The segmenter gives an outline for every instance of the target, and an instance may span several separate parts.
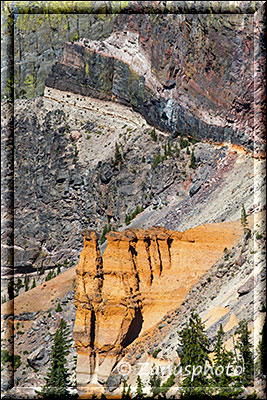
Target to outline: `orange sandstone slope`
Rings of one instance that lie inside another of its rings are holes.
[[[242,234],[242,225],[238,222],[231,222],[202,225],[184,232],[170,231],[161,227],[155,227],[146,230],[128,229],[123,232],[112,232],[107,235],[108,244],[105,252],[101,258],[96,232],[87,230],[83,232],[84,244],[77,270],[75,302],[77,309],[74,333],[78,355],[77,370],[77,382],[80,389],[85,389],[90,384],[96,384],[98,380],[104,381],[109,375],[113,366],[117,363],[123,354],[123,350],[136,339],[139,335],[153,326],[169,311],[179,306],[192,286],[206,270],[210,268],[222,254],[225,248],[231,248]]]

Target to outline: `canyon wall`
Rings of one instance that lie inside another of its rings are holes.
[[[23,5],[13,3],[10,11],[18,13],[15,22],[15,70],[15,95],[21,97],[31,97],[43,93],[44,81],[49,86],[67,91],[120,101],[133,107],[145,116],[149,123],[169,132],[174,136],[181,133],[192,137],[196,134],[201,139],[240,144],[251,151],[264,153],[264,109],[265,51],[263,23],[264,19],[264,2],[240,2],[236,4],[213,2],[198,2],[197,6],[188,2],[156,2],[124,2],[113,9],[106,1],[98,7],[97,2],[90,2],[87,7],[76,5],[77,10],[62,9],[62,15],[52,14],[53,5],[42,10],[38,4],[27,11]],[[47,79],[51,65],[56,63]],[[80,37],[86,41],[77,42]],[[85,14],[70,14],[80,12]]]
[[[204,225],[184,232],[170,231],[161,227],[155,227],[146,230],[128,229],[123,232],[110,232],[107,236],[108,244],[102,258],[99,249],[98,239],[95,231],[87,230],[83,232],[84,243],[76,273],[75,305],[77,309],[74,330],[74,336],[78,353],[77,370],[77,380],[79,388],[85,388],[88,384],[104,383],[113,368],[123,355],[127,347],[141,334],[153,327],[169,311],[174,309],[180,305],[191,287],[218,258],[222,254],[225,247],[231,248],[242,232],[241,223],[231,223]]]
[[[91,40],[90,35],[86,35],[77,42],[64,44],[62,56],[59,62],[55,64],[46,80],[46,85],[58,89],[84,95],[121,102],[132,107],[143,115],[150,124],[170,133],[174,137],[180,134],[214,142],[227,142],[241,145],[250,151],[263,152],[263,134],[261,116],[264,106],[263,92],[259,87],[261,80],[259,66],[263,63],[263,59],[255,47],[255,29],[259,28],[252,15],[179,15],[157,15],[153,18],[149,15],[119,16],[116,21],[116,29],[107,39]]]

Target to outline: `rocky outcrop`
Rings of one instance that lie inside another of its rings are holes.
[[[93,93],[98,96],[115,96],[118,100],[133,106],[145,116],[149,122],[175,135],[181,133],[221,142],[225,141],[240,144],[250,150],[263,154],[265,104],[264,83],[265,48],[264,41],[264,2],[241,2],[233,4],[229,2],[166,2],[141,2],[136,1],[113,4],[106,2],[92,2],[85,5],[79,2],[72,6],[68,5],[61,14],[53,14],[53,5],[48,6],[36,5],[32,7],[13,2],[6,14],[17,16],[14,26],[16,39],[14,49],[15,73],[15,95],[21,97],[32,97],[43,93],[44,83],[54,61],[62,57],[47,82],[51,85],[80,93]],[[4,35],[3,41],[7,54],[14,54],[8,47],[9,37],[8,22],[15,20],[8,19],[3,25]],[[80,44],[70,44],[83,37],[91,46],[92,54],[84,54]],[[7,63],[3,62],[3,77],[8,73]],[[140,50],[140,54],[134,58],[132,53]],[[122,55],[126,42],[127,37],[127,51]],[[136,37],[139,44],[135,48]],[[66,41],[64,48],[62,56],[62,46]]]
[[[253,17],[217,15],[204,16],[200,15],[162,15],[154,20],[148,15],[135,15],[133,19],[122,15],[116,21],[117,30],[106,39],[94,40],[88,35],[76,42],[64,44],[61,60],[55,64],[46,81],[46,86],[83,95],[88,95],[102,99],[115,100],[132,107],[143,115],[149,123],[170,133],[174,137],[181,133],[192,138],[195,134],[199,139],[238,144],[255,153],[264,153],[264,140],[262,120],[264,104],[263,94],[259,87],[261,79],[260,74],[263,57],[260,45],[255,68],[254,47]],[[255,22],[256,32],[261,26],[256,17]],[[253,70],[255,82],[258,81],[256,93],[253,83]]]
[[[111,371],[124,353],[126,348],[140,335],[152,327],[170,310],[174,309],[180,305],[188,291],[199,278],[218,258],[225,247],[231,247],[241,233],[241,225],[237,222],[233,230],[232,224],[205,225],[183,232],[169,231],[160,227],[156,227],[146,230],[128,229],[123,232],[110,232],[107,237],[108,245],[101,258],[96,232],[89,230],[83,232],[84,244],[77,270],[75,302],[77,310],[74,330],[74,334],[78,356],[77,367],[77,380],[79,388],[84,388],[90,384],[103,383],[108,377]]]

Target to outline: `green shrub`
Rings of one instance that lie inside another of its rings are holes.
[[[191,161],[189,167],[193,169],[196,169],[197,168],[195,160],[194,151],[194,149],[192,149],[191,156]]]
[[[170,388],[170,387],[174,385],[175,381],[175,375],[172,373],[169,377],[166,382],[164,382],[161,386],[161,388],[160,392],[165,396],[168,391]]]
[[[109,224],[108,226],[107,223],[104,227],[102,234],[100,238],[100,244],[103,244],[105,242],[106,238],[106,234],[111,231],[112,227],[113,226]]]
[[[149,133],[149,134],[153,140],[153,141],[157,142],[158,137],[156,133],[155,128],[153,128]]]
[[[32,289],[36,287],[36,281],[34,277],[33,282],[31,288]]]
[[[45,281],[48,281],[54,278],[55,277],[54,272],[54,270],[50,270],[47,275],[45,279]]]
[[[255,236],[257,240],[258,240],[262,239],[262,235],[260,233],[256,232],[256,236]]]
[[[60,303],[58,303],[55,311],[58,312],[62,312],[63,310]]]
[[[152,356],[153,358],[157,358],[158,353],[161,351],[160,347],[159,349],[154,350],[152,354]]]
[[[9,354],[8,350],[4,349],[5,350],[1,350],[1,360],[2,364],[7,364],[5,363],[11,362],[14,366],[14,371],[16,371],[18,369],[22,362],[21,363],[21,358],[20,356],[15,354],[13,358],[13,355]]]
[[[129,225],[132,220],[140,213],[144,210],[143,207],[137,206],[135,210],[134,210],[132,214],[128,215],[126,213],[125,221],[126,225]]]
[[[163,158],[162,159],[161,154],[159,151],[158,153],[153,155],[152,169],[155,169],[162,160]]]
[[[1,350],[1,360],[2,364],[6,364],[8,362],[12,362],[13,358],[12,355],[9,354],[8,350],[4,349],[5,350]]]
[[[22,363],[21,358],[19,355],[14,355],[14,372],[17,370]]]

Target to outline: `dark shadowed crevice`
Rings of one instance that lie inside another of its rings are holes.
[[[141,312],[139,308],[138,310],[135,311],[135,316],[130,325],[127,333],[121,344],[122,347],[125,348],[133,342],[139,335],[141,331],[143,322],[143,317]]]
[[[162,270],[163,268],[161,254],[159,247],[158,239],[156,238],[155,242],[156,242],[158,253],[159,257],[160,269],[160,275],[162,274]]]
[[[133,266],[135,273],[136,282],[137,286],[137,290],[139,290],[140,279],[139,274],[137,268],[136,262],[136,258],[138,254],[135,248],[130,243],[129,248],[129,250],[131,254]],[[134,244],[135,246],[135,243]]]
[[[171,247],[173,240],[171,237],[168,237],[167,242],[169,257],[169,263],[171,267]]]
[[[93,350],[94,347],[95,341],[95,330],[96,320],[95,311],[93,310],[91,310],[91,315],[90,332],[90,346]]]
[[[148,237],[144,239],[145,246],[148,258],[149,265],[150,271],[150,285],[152,284],[154,276],[153,275],[153,271],[151,261],[150,249],[151,241],[149,237]]]

